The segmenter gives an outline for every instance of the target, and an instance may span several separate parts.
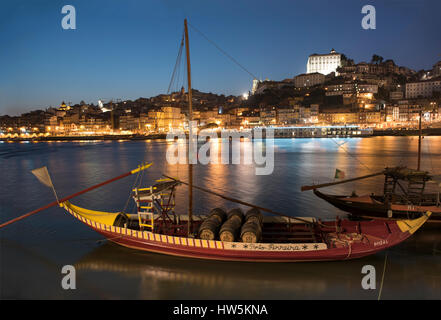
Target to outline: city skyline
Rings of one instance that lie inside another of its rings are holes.
[[[396,64],[417,70],[430,68],[441,59],[441,43],[435,41],[441,22],[436,18],[441,4],[428,0],[383,3],[376,1],[370,3],[377,8],[377,30],[362,30],[360,23],[364,1],[321,3],[321,10],[315,11],[315,5],[302,0],[295,3],[276,2],[212,3],[208,5],[198,1],[191,1],[186,8],[174,1],[151,2],[147,4],[130,1],[123,4],[112,1],[105,8],[100,0],[92,4],[75,0],[77,30],[65,30],[61,29],[61,9],[66,3],[60,1],[37,3],[26,1],[16,4],[11,2],[2,4],[0,39],[6,49],[0,52],[2,74],[0,78],[0,115],[8,114],[13,115],[58,104],[63,100],[77,103],[82,100],[95,103],[101,98],[136,99],[140,97],[150,97],[167,91],[182,31],[182,22],[185,17],[196,27],[258,77],[279,80],[306,72],[306,62],[311,53],[326,53],[333,48],[358,62],[363,61],[369,62],[373,54],[378,54],[387,59],[393,59]],[[250,90],[252,78],[235,65],[191,28],[190,41],[192,60],[193,87],[201,91],[237,95]],[[325,33],[323,26],[329,25]]]

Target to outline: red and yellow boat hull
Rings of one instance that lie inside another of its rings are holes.
[[[206,240],[160,234],[147,231],[140,231],[113,226],[113,222],[119,213],[107,213],[80,208],[66,201],[60,204],[70,214],[114,243],[133,249],[183,257],[215,260],[236,261],[271,262],[329,261],[334,260],[342,260],[359,258],[373,254],[400,243],[406,239],[424,224],[430,214],[414,220],[392,221],[370,221],[356,222],[345,220],[341,220],[341,227],[349,234],[355,234],[358,230],[362,230],[363,241],[342,240],[343,244],[337,245],[324,243],[258,243],[226,242],[211,240]],[[328,225],[332,229],[332,221]]]

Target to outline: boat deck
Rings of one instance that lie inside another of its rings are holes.
[[[266,217],[262,229],[262,238],[259,243],[317,243],[326,243],[328,247],[334,247],[336,244],[335,240],[346,240],[359,242],[363,241],[363,235],[366,230],[375,238],[385,238],[392,233],[388,223],[381,221],[354,221],[344,220],[328,221],[310,224],[283,217]],[[153,232],[169,236],[187,237],[188,220],[186,216],[179,216],[173,221],[165,222],[157,218]],[[136,215],[130,215],[131,221],[126,227],[135,231],[144,231],[139,226]],[[197,231],[204,218],[201,216],[195,216],[193,221],[194,231]],[[302,218],[313,222],[317,222],[315,218]],[[125,227],[121,223],[114,226]]]

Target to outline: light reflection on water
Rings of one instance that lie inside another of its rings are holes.
[[[361,267],[366,264],[374,264],[380,277],[384,261],[384,252],[359,260],[342,262],[295,264],[264,264],[219,262],[192,260],[138,252],[104,242],[97,242],[101,237],[57,208],[53,208],[0,231],[1,243],[0,298],[193,298],[356,298],[377,299],[378,291],[361,291]],[[301,185],[332,180],[336,168],[345,171],[348,178],[379,171],[388,165],[416,165],[417,137],[377,137],[353,139],[278,139],[275,144],[276,150],[274,172],[268,176],[255,176],[254,166],[213,164],[205,166],[195,165],[195,184],[289,214],[330,218],[343,213],[315,197],[311,192],[303,193],[299,191]],[[2,183],[0,187],[0,222],[15,217],[52,201],[51,191],[40,184],[28,171],[47,164],[60,197],[66,195],[134,168],[142,161],[153,161],[155,166],[145,172],[147,181],[160,178],[162,172],[187,181],[187,167],[183,165],[168,165],[165,160],[166,141],[150,141],[98,142],[59,142],[28,144],[1,144],[0,149],[0,169],[2,173]],[[389,251],[383,298],[441,298],[441,268],[439,228],[419,232],[411,239]],[[123,208],[134,180],[133,176],[76,198],[75,203],[92,209],[116,211]],[[441,137],[425,137],[423,146],[422,168],[441,173]],[[382,177],[336,186],[326,191],[334,193],[349,193],[356,189],[359,194],[382,190]],[[61,291],[61,265],[72,264],[77,267],[78,289],[73,292]],[[195,212],[204,213],[216,206],[233,207],[220,199],[195,191]],[[177,196],[178,212],[184,213],[187,205],[186,190],[183,186]],[[241,147],[249,148],[246,141]]]

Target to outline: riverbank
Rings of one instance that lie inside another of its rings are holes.
[[[373,130],[373,135],[376,136],[418,136],[419,134],[419,130],[417,129],[388,129],[384,130]],[[423,135],[428,136],[441,136],[441,128],[426,128],[422,130]]]
[[[98,141],[133,140],[151,140],[166,139],[166,133],[156,134],[142,135],[138,134],[120,135],[104,135],[82,136],[57,136],[35,137],[0,138],[0,141],[7,142],[21,142],[26,141],[37,142],[60,141],[93,141],[98,140]],[[359,137],[386,136],[419,136],[419,129],[390,129],[380,130],[374,129],[371,135],[356,136]],[[422,130],[424,136],[441,136],[441,128],[426,128]],[[313,136],[297,137],[279,135],[274,138],[310,138]],[[331,135],[333,136],[322,136],[319,138],[325,138],[348,137],[350,136]]]
[[[131,134],[129,135],[103,135],[81,136],[60,136],[26,137],[4,138],[0,138],[0,141],[9,142],[19,142],[28,141],[37,142],[60,141],[102,141],[135,140],[151,140],[166,139],[166,134],[137,135]]]

